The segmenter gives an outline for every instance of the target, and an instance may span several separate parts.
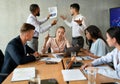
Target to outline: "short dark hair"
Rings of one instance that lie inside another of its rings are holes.
[[[77,10],[78,12],[80,9],[80,8],[79,4],[75,3],[74,3],[69,6]]]
[[[34,11],[40,7],[36,4],[32,4],[31,3],[30,8],[31,13],[36,12]]]
[[[35,27],[33,25],[26,23],[24,23],[20,29],[20,32],[23,33],[31,30],[35,30]]]
[[[118,44],[120,45],[120,27],[112,27],[108,29],[107,32],[111,38],[115,38]]]

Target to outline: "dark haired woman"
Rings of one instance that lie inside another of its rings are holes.
[[[90,50],[81,49],[81,51],[85,52],[87,55],[93,58],[99,58],[101,56],[107,55],[105,54],[109,52],[108,51],[107,43],[104,39],[100,30],[97,26],[93,25],[90,25],[90,26],[86,28],[85,32],[88,44],[89,44],[89,48]]]
[[[65,48],[68,47],[66,48],[70,47],[70,45],[68,41],[65,37],[65,28],[63,26],[59,26],[61,27],[58,27],[56,31],[56,35],[55,38],[49,38],[49,37],[48,35],[45,39],[44,45],[42,51],[42,53],[44,53],[48,50],[49,46],[51,48],[51,52],[54,53],[60,53],[64,52]]]
[[[116,48],[105,56],[103,56],[100,58],[96,59],[92,62],[84,65],[80,68],[83,69],[87,68],[85,67],[96,66],[102,64],[104,64],[112,62],[115,70],[108,70],[110,69],[106,70],[108,69],[103,70],[99,69],[101,70],[98,70],[98,73],[105,75],[105,76],[113,78],[118,79],[120,80],[120,27],[112,27],[114,28],[110,28],[108,29],[106,34],[107,38],[107,42],[110,47],[114,47]]]

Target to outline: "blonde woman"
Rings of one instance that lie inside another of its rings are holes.
[[[65,48],[69,48],[70,47],[70,43],[69,42],[65,37],[65,28],[63,26],[59,26],[56,31],[56,35],[55,38],[49,38],[49,34],[45,39],[45,41],[42,49],[42,53],[45,53],[48,49],[49,47],[51,49],[51,53],[60,53],[64,52]]]

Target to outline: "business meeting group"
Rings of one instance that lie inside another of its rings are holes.
[[[40,62],[43,57],[45,57],[45,55],[49,57],[48,54],[60,54],[64,57],[61,58],[64,59],[69,58],[69,61],[65,70],[72,70],[75,68],[70,66],[76,63],[77,56],[80,57],[84,57],[86,56],[90,61],[83,63],[80,67],[76,67],[82,72],[90,68],[92,68],[97,69],[94,67],[101,65],[105,65],[111,68],[112,70],[107,69],[105,70],[100,71],[98,67],[97,73],[109,78],[116,80],[112,83],[112,81],[104,84],[118,84],[120,84],[115,82],[120,80],[120,27],[118,26],[113,26],[107,29],[105,36],[104,37],[101,31],[101,30],[98,26],[91,24],[93,25],[86,26],[85,17],[81,14],[80,9],[80,4],[78,3],[74,3],[70,4],[70,10],[66,11],[71,13],[72,18],[71,22],[68,21],[66,16],[62,15],[58,16],[63,22],[65,24],[69,27],[68,28],[72,30],[72,37],[68,37],[72,39],[71,43],[66,36],[66,29],[63,25],[59,25],[56,29],[56,30],[52,27],[58,23],[58,20],[54,20],[49,24],[44,26],[40,26],[45,23],[49,20],[52,15],[53,14],[47,14],[49,15],[41,20],[40,20],[36,17],[39,17],[41,12],[40,8],[38,4],[32,4],[28,7],[30,12],[30,13],[25,23],[21,24],[20,31],[19,30],[20,34],[16,37],[12,37],[14,38],[7,44],[4,54],[2,53],[4,52],[0,51],[0,56],[4,55],[0,62],[0,83],[6,84],[4,82],[9,80],[6,78],[13,77],[9,75],[12,74],[15,69],[19,68],[18,66],[36,62]],[[41,39],[40,34],[44,33],[50,30],[55,30],[55,36],[53,37],[48,34],[44,37],[44,42],[41,49],[37,46],[39,46],[39,39]],[[57,65],[56,62],[46,62],[46,64],[53,65]],[[85,56],[79,56],[79,53],[84,53]],[[71,83],[67,81],[66,84],[78,84],[78,83]],[[71,56],[73,53],[73,51],[76,56],[72,56]],[[114,49],[110,50],[110,47],[114,47]],[[30,84],[38,84],[36,83],[27,83]],[[83,46],[87,45],[88,47],[86,48]],[[49,83],[52,84],[57,84],[57,83]],[[96,84],[94,83],[87,83],[90,84]],[[42,83],[45,84],[50,84],[48,83]],[[80,83],[79,84],[83,84],[84,83]],[[60,84],[62,83],[57,82]],[[48,71],[49,73],[49,68]],[[25,83],[20,83],[23,84]]]

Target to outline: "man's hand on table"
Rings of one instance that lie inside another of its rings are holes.
[[[42,55],[38,52],[34,52],[33,55],[36,59],[37,60],[39,60],[41,56]]]

